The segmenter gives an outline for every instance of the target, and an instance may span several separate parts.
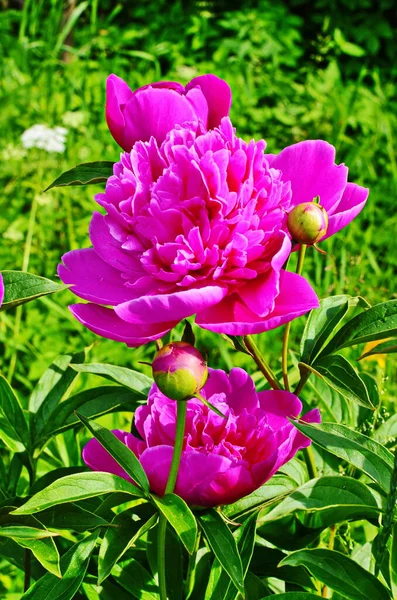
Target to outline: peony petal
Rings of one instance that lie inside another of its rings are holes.
[[[220,125],[222,118],[229,115],[232,98],[230,87],[226,82],[215,75],[211,74],[207,74],[194,78],[186,87],[186,91],[188,91],[195,87],[199,86],[207,101],[209,111],[207,124],[208,129],[212,129]]]
[[[228,504],[245,495],[254,489],[253,479],[246,465],[242,464],[233,464],[230,459],[215,453],[208,454],[194,450],[182,453],[176,486],[175,493],[183,497],[188,504],[209,507],[221,504]],[[173,450],[172,446],[162,446],[151,447],[144,451],[139,458],[149,480],[151,490],[160,495],[164,494],[166,484],[171,463]]]
[[[107,79],[106,86],[106,109],[105,111],[107,124],[112,135],[116,142],[125,150],[129,149],[124,146],[124,140],[125,120],[122,112],[126,103],[132,98],[133,94],[132,90],[129,87],[122,79],[112,73]]]
[[[229,376],[231,391],[227,396],[227,403],[237,416],[244,410],[254,413],[259,406],[258,397],[254,382],[248,373],[240,368],[236,367],[231,369]]]
[[[292,192],[291,208],[303,202],[311,202],[316,196],[320,196],[320,203],[331,216],[335,207],[339,201],[346,186],[348,170],[343,164],[335,165],[335,148],[323,140],[308,140],[287,147],[271,161],[270,167],[282,170],[283,180],[291,182]]]
[[[106,217],[100,213],[94,212],[90,223],[89,232],[91,242],[97,254],[110,265],[116,269],[124,273],[136,273],[137,261],[131,254],[121,248],[120,244],[111,234],[108,226],[106,222]]]
[[[261,408],[265,411],[267,415],[268,423],[273,430],[277,431],[283,427],[290,424],[289,419],[298,417],[302,410],[302,404],[298,397],[289,392],[280,390],[267,390],[258,393]]]
[[[200,288],[196,288],[185,290],[171,294],[164,294],[144,296],[117,306],[115,310],[118,316],[129,323],[134,323],[138,325],[148,323],[159,323],[172,320],[176,322],[195,313],[199,310],[218,303],[225,297],[228,289],[218,286],[211,285]]]
[[[124,149],[130,150],[136,141],[147,141],[153,136],[159,144],[164,141],[168,132],[172,130],[176,125],[180,125],[186,122],[197,122],[197,118],[193,106],[186,98],[174,90],[150,87],[143,90],[138,90],[129,101],[124,110],[125,125],[124,140]]]
[[[103,337],[114,340],[124,342],[131,347],[137,347],[151,341],[163,336],[177,324],[177,321],[144,325],[132,325],[124,321],[118,317],[114,310],[93,304],[76,304],[69,306],[69,309],[78,321],[95,333]]]
[[[116,461],[104,448],[96,439],[91,439],[85,446],[82,453],[82,457],[85,463],[94,471],[100,471],[112,473],[130,481],[133,481]],[[118,439],[122,442],[127,445],[127,441],[128,437],[132,437],[132,435],[122,430],[113,430],[112,432],[115,436]]]
[[[264,318],[259,317],[242,303],[237,293],[227,296],[222,302],[197,314],[196,323],[201,327],[212,331],[234,335],[245,335],[258,333],[275,328],[296,318],[319,306],[318,298],[306,279],[294,273],[280,271],[280,291],[275,300],[274,310]]]
[[[307,447],[311,444],[311,440],[306,436],[298,430],[296,428],[296,433],[294,437],[291,451],[287,458],[285,462],[291,459],[299,449]],[[311,410],[300,418],[299,421],[303,423],[321,423],[321,416],[319,411],[317,408]]]
[[[4,287],[2,275],[0,273],[0,307],[2,303],[4,298]]]
[[[326,239],[349,224],[362,210],[368,198],[369,190],[353,183],[348,183],[344,191],[341,199],[332,215],[329,218],[329,223],[326,235],[321,239]]]
[[[76,250],[66,253],[62,258],[63,264],[58,265],[58,275],[65,284],[73,284],[72,292],[82,298],[99,304],[116,305],[126,301],[131,298],[131,291],[123,285],[123,280],[120,272],[109,265],[100,258],[94,249],[88,249]]]

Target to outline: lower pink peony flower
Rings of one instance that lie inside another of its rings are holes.
[[[96,196],[97,202],[106,210],[106,214],[94,213],[89,230],[93,248],[69,252],[64,256],[58,272],[64,283],[71,284],[73,293],[91,303],[73,305],[70,310],[80,322],[99,335],[124,342],[133,347],[161,337],[184,318],[196,314],[196,322],[205,329],[235,335],[259,333],[285,323],[319,306],[317,297],[305,278],[281,269],[291,251],[291,242],[286,223],[286,215],[291,206],[291,183],[278,168],[271,167],[265,153],[265,141],[245,143],[236,136],[229,119],[225,116],[219,128],[203,132],[194,124],[174,127],[160,146],[153,137],[147,142],[137,142],[131,152],[122,155],[106,185],[106,192]]]
[[[191,505],[210,507],[234,502],[255,490],[272,477],[280,467],[293,458],[298,450],[309,445],[311,441],[298,431],[288,419],[299,416],[303,407],[300,400],[288,391],[256,391],[252,378],[241,368],[233,368],[228,376],[224,371],[210,369],[210,377],[200,393],[228,418],[221,418],[197,399],[188,400],[184,445],[175,492]],[[154,383],[150,391],[147,405],[139,407],[135,414],[135,424],[142,441],[130,433],[118,430],[113,432],[139,459],[148,477],[151,490],[161,496],[164,492],[171,463],[176,424],[176,402],[163,395]],[[131,479],[98,442],[93,438],[83,449],[83,459],[92,470],[113,473],[127,479]],[[320,412],[315,408],[301,418],[306,422],[320,422]]]
[[[0,307],[1,307],[4,297],[4,287],[2,275],[0,273]]]

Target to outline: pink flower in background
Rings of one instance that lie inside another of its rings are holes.
[[[214,128],[220,125],[221,119],[229,114],[231,103],[231,92],[227,83],[223,80],[212,74],[196,77],[185,87],[176,82],[163,81],[142,87],[133,92],[122,79],[113,74],[107,78],[106,99],[106,119],[111,133],[115,140],[124,150],[129,151],[137,141],[148,141],[153,136],[158,143],[162,143],[169,131],[173,129],[175,125],[190,122],[201,125],[204,130]]]
[[[73,251],[64,255],[59,274],[64,283],[73,285],[72,292],[91,303],[73,305],[70,310],[80,322],[99,335],[137,346],[162,336],[184,318],[196,314],[196,321],[201,327],[217,332],[241,335],[262,332],[292,320],[318,306],[317,297],[307,281],[301,276],[281,270],[292,249],[289,235],[283,229],[291,202],[291,185],[277,168],[270,168],[264,152],[266,142],[246,142],[236,137],[229,119],[224,117],[219,128],[203,133],[193,124],[174,128],[160,145],[153,137],[149,142],[137,142],[130,153],[124,153],[114,167],[114,175],[108,179],[105,193],[96,196],[96,200],[106,211],[106,215],[94,213],[89,230],[93,248]]]
[[[335,148],[327,142],[320,140],[308,140],[287,147],[278,155],[267,155],[270,167],[279,170],[283,181],[290,181],[292,194],[290,209],[302,203],[312,202],[315,197],[319,196],[321,205],[328,213],[328,226],[326,234],[319,241],[326,239],[350,223],[362,211],[370,191],[356,184],[347,182],[348,168],[343,164],[335,165]]]
[[[227,419],[220,417],[196,399],[188,400],[184,447],[175,492],[191,505],[212,506],[231,503],[252,492],[265,482],[300,449],[309,445],[310,441],[291,424],[289,418],[298,416],[303,408],[300,400],[291,393],[284,391],[269,391],[257,392],[250,376],[241,368],[233,368],[229,375],[220,370],[210,370],[210,377],[201,392],[204,397],[226,415]],[[151,491],[163,495],[171,463],[176,427],[176,402],[165,397],[154,384],[150,391],[147,405],[139,407],[135,414],[135,424],[142,440],[129,433],[117,430],[112,432],[137,455],[149,479]],[[130,478],[94,438],[83,449],[83,459],[90,468],[96,471],[107,471],[128,479]],[[315,408],[301,418],[306,422],[320,422],[320,412]]]
[[[2,275],[0,273],[0,305],[1,307],[4,297],[4,287]]]

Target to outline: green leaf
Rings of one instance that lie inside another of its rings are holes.
[[[336,523],[347,520],[369,518],[376,518],[382,510],[381,497],[363,483],[349,477],[333,476],[325,476],[320,478],[311,480],[295,490],[286,498],[269,511],[259,513],[258,525],[282,518],[296,511],[301,511],[311,516],[309,522],[305,521],[305,524],[313,528],[324,528]]]
[[[318,548],[313,549],[305,549],[294,552],[281,561],[280,566],[286,565],[295,566],[301,565],[305,566],[314,577],[332,589],[351,600],[391,600],[387,590],[375,577],[347,556],[333,550]]]
[[[250,516],[236,532],[235,537],[237,542],[238,550],[241,558],[243,569],[244,579],[247,573],[254,550],[256,536],[257,516],[255,513]],[[230,580],[225,595],[221,600],[234,600],[238,591]]]
[[[68,288],[70,286],[54,282],[50,280],[33,274],[20,271],[0,271],[3,278],[4,290],[4,297],[3,302],[0,307],[0,312],[4,310],[9,309],[38,298],[42,296],[51,294]]]
[[[36,539],[20,539],[14,538],[14,540],[21,546],[27,549],[30,549],[35,557],[48,572],[57,578],[61,577],[60,562],[60,557],[54,541],[52,538]]]
[[[374,409],[369,397],[368,391],[363,381],[346,358],[340,355],[330,355],[316,359],[312,366],[306,365],[298,363],[326,381],[331,387],[337,391],[348,400],[369,408]]]
[[[153,512],[152,506],[146,503],[137,507],[127,510],[115,516],[112,521],[111,526],[106,531],[101,544],[98,561],[98,585],[102,583],[110,574],[113,567],[122,557],[128,549],[134,545],[137,539],[154,526],[158,519],[158,514],[149,516],[148,509]],[[148,520],[143,520],[148,516]]]
[[[318,600],[319,596],[317,595],[305,592],[287,592],[285,593],[272,595],[270,599],[287,600]]]
[[[108,521],[93,512],[86,510],[76,504],[70,503],[54,506],[41,512],[39,518],[40,521],[45,527],[55,529],[61,529],[85,532],[86,530],[109,525]]]
[[[88,566],[91,555],[95,547],[99,532],[95,532],[80,542],[71,547],[61,559],[60,563],[62,575],[62,579],[58,579],[55,575],[49,573],[45,574],[42,578],[35,582],[21,598],[21,600],[42,600],[51,598],[58,600],[69,600],[74,597],[84,579]]]
[[[113,175],[113,163],[109,161],[95,161],[97,162],[83,163],[65,172],[61,175],[50,185],[43,191],[47,191],[55,187],[86,185],[106,182],[109,177]]]
[[[230,518],[245,512],[270,500],[275,500],[280,498],[289,493],[296,488],[295,482],[289,477],[280,474],[274,476],[262,486],[247,496],[230,505],[223,506],[223,513]]]
[[[397,300],[392,300],[374,306],[364,311],[352,319],[340,329],[323,350],[320,355],[326,355],[336,352],[342,348],[371,341],[380,340],[397,335]]]
[[[392,593],[392,598],[397,598],[397,523],[395,523],[393,527],[392,539],[390,551],[390,561],[389,566],[390,574],[390,578]]]
[[[325,423],[313,425],[304,424],[293,420],[294,425],[304,434],[317,444],[331,453],[345,460],[357,468],[365,473],[380,485],[384,491],[389,492],[390,484],[390,479],[393,468],[393,455],[379,443],[343,425],[329,423]]]
[[[2,526],[0,530],[0,537],[10,537],[16,540],[21,539],[32,539],[32,540],[45,538],[50,537],[58,536],[60,534],[53,532],[51,532],[45,529],[40,529],[32,527],[24,526],[12,525],[14,526]]]
[[[116,564],[112,571],[112,575],[118,584],[131,593],[131,595],[139,600],[159,600],[158,586],[149,572],[136,560],[134,559],[122,564],[122,566]]]
[[[141,488],[145,492],[149,493],[149,482],[145,473],[138,459],[133,452],[110,431],[94,421],[90,421],[80,414],[76,413],[80,420],[99,442],[102,446],[115,460],[124,470]]]
[[[51,415],[54,410],[68,392],[77,376],[77,373],[71,368],[70,364],[74,361],[80,362],[85,359],[85,352],[80,352],[73,355],[62,355],[58,356],[42,376],[33,391],[30,398],[29,405],[29,411],[33,414],[32,419],[32,427],[35,438],[43,430]]]
[[[87,418],[91,418],[99,416],[123,407],[125,411],[129,405],[129,409],[135,409],[138,404],[141,400],[140,396],[120,386],[102,386],[100,387],[83,391],[66,399],[56,407],[46,425],[41,435],[40,443],[44,443],[48,438],[55,434],[66,431],[80,423],[79,417],[75,414],[77,410]]]
[[[180,497],[175,494],[167,494],[162,497],[152,496],[153,501],[174,529],[187,550],[190,554],[194,553],[198,529],[195,517],[185,501]]]
[[[27,423],[23,412],[18,400],[9,384],[4,377],[0,375],[0,437],[10,450],[14,452],[22,452],[30,447],[30,435]]]
[[[350,305],[354,299],[347,295],[340,295],[327,298],[320,301],[320,308],[311,311],[306,323],[301,341],[301,361],[309,365],[312,363],[322,348],[346,314]]]
[[[109,364],[92,363],[90,364],[72,364],[71,368],[81,373],[88,373],[97,375],[113,381],[121,385],[141,394],[146,399],[153,383],[152,379],[141,373],[130,369]]]
[[[94,472],[80,473],[64,477],[53,483],[45,489],[39,492],[32,497],[23,505],[13,512],[13,514],[31,514],[42,511],[53,506],[90,498],[103,494],[118,492],[124,492],[133,496],[142,497],[141,490],[128,481],[110,473]]]
[[[382,354],[397,353],[397,339],[391,339],[377,345],[369,351],[362,354],[358,360],[361,360],[378,354]]]
[[[197,515],[200,525],[211,548],[222,567],[228,574],[240,593],[244,595],[244,576],[242,564],[235,539],[220,515],[214,509]]]

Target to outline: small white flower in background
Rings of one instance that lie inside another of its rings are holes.
[[[55,127],[52,129],[45,125],[41,124],[36,124],[28,129],[22,134],[21,139],[23,147],[27,149],[34,147],[42,149],[49,152],[64,153],[66,146],[66,137],[68,130],[63,127]]]

